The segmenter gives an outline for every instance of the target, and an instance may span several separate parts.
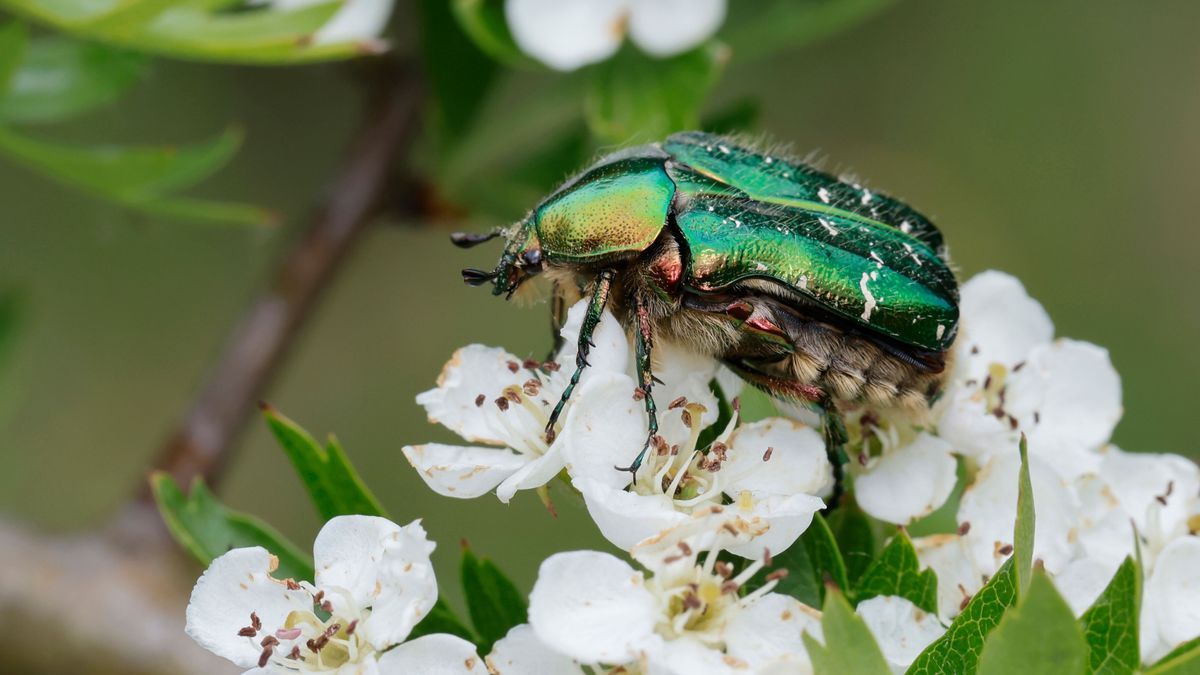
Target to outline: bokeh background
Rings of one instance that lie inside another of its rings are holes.
[[[1115,436],[1122,448],[1199,456],[1193,408],[1200,369],[1200,308],[1194,284],[1200,241],[1195,205],[1200,173],[1200,3],[1041,2],[967,3],[950,0],[904,0],[837,36],[742,66],[735,55],[709,103],[715,109],[752,96],[759,112],[753,130],[790,145],[800,156],[816,150],[830,169],[851,171],[929,214],[944,231],[962,278],[992,267],[1016,274],[1048,309],[1060,334],[1105,345],[1123,378],[1126,413]],[[360,114],[354,68],[342,64],[281,69],[203,65],[164,60],[120,103],[50,130],[62,140],[172,141],[206,138],[235,121],[245,129],[247,142],[232,164],[196,192],[272,205],[286,214],[278,228],[215,227],[142,217],[68,190],[7,163],[0,163],[0,283],[22,289],[27,311],[12,358],[0,376],[0,513],[54,534],[102,527],[137,487],[157,449],[197,392],[236,319],[324,190]],[[332,285],[265,398],[316,434],[336,433],[376,494],[400,522],[420,517],[440,547],[435,556],[441,578],[455,578],[458,543],[463,538],[529,589],[539,561],[555,550],[605,546],[579,504],[559,489],[553,518],[530,492],[503,506],[492,498],[457,502],[429,492],[406,463],[400,446],[453,437],[428,423],[413,397],[430,386],[455,347],[477,341],[540,356],[549,343],[545,306],[517,307],[460,283],[459,268],[491,265],[495,248],[463,252],[446,242],[450,230],[512,220],[539,196],[533,188],[497,197],[495,186],[507,171],[502,158],[473,175],[479,191],[458,190],[454,205],[470,215],[465,221],[385,218],[369,231]],[[229,505],[261,516],[305,547],[320,524],[299,482],[262,424],[255,421],[240,440],[218,494]],[[518,71],[502,81],[511,98],[539,97],[563,75]],[[401,50],[418,32],[401,10],[393,20],[393,38]],[[430,163],[433,144],[418,143],[415,167]],[[538,190],[549,190],[560,176],[545,176]]]

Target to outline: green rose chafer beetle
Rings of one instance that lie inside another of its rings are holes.
[[[639,382],[649,419],[648,440],[627,470],[635,473],[658,430],[651,355],[655,335],[662,335],[718,358],[747,381],[778,398],[805,402],[822,410],[826,442],[839,475],[846,440],[838,405],[861,403],[923,411],[940,391],[958,324],[958,289],[940,233],[926,217],[899,201],[792,160],[764,154],[730,139],[699,132],[682,132],[655,144],[635,147],[606,156],[553,192],[517,224],[480,235],[455,234],[452,241],[465,248],[503,235],[507,245],[494,271],[463,270],[465,282],[476,285],[492,282],[494,294],[510,296],[525,280],[542,273],[553,280],[560,309],[573,294],[591,297],[579,338],[576,368],[547,426],[548,436],[586,366],[591,336],[607,306],[634,335]]]

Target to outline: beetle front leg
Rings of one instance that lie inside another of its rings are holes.
[[[583,371],[588,365],[587,358],[590,348],[594,346],[592,338],[602,316],[608,297],[614,275],[613,270],[602,270],[596,278],[592,294],[580,330],[577,343],[576,367],[557,404],[551,414],[545,429],[545,436],[547,443],[552,443],[556,435],[555,426],[557,421],[580,379]]]
[[[817,404],[821,411],[822,417],[822,427],[828,460],[832,466],[833,471],[834,485],[828,508],[836,508],[844,491],[844,467],[849,461],[845,448],[849,440],[843,419],[832,399],[826,396]]]
[[[644,460],[645,456],[658,433],[657,407],[651,392],[655,381],[652,370],[651,353],[653,341],[652,323],[644,302],[635,292],[632,300],[637,324],[635,335],[636,362],[639,385],[648,418],[648,433],[645,443],[631,464],[626,467],[613,467],[620,471],[630,472],[635,483],[637,472]]]

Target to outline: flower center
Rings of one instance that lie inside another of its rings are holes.
[[[313,610],[295,610],[289,613],[282,625],[274,630],[264,629],[256,613],[251,613],[251,624],[238,632],[261,650],[258,667],[286,673],[311,673],[334,672],[347,663],[357,663],[374,654],[375,650],[357,629],[361,621],[369,616],[369,610],[357,612],[352,609],[356,606],[347,595],[337,609],[326,599],[324,590],[314,594],[310,591],[313,602]],[[289,587],[300,585],[288,580]]]
[[[723,442],[715,441],[703,452],[697,447],[701,431],[698,421],[706,410],[703,405],[678,399],[669,406],[668,415],[677,409],[689,433],[687,440],[680,444],[670,446],[662,436],[654,436],[651,449],[639,472],[639,478],[629,489],[636,494],[668,497],[680,508],[692,507],[705,502],[721,500],[722,494],[717,474],[726,458],[728,448]]]

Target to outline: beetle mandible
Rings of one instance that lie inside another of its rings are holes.
[[[821,410],[826,443],[840,488],[846,434],[838,406],[859,403],[924,411],[941,390],[958,324],[958,287],[940,233],[928,219],[900,201],[837,178],[798,161],[764,154],[731,139],[700,132],[681,132],[656,143],[609,154],[558,188],[518,223],[483,234],[453,234],[452,241],[465,248],[501,236],[507,244],[494,271],[464,269],[463,279],[472,286],[492,282],[494,294],[510,296],[527,280],[542,273],[555,283],[557,307],[564,307],[564,295],[574,293],[590,298],[579,337],[575,370],[545,429],[552,441],[555,424],[586,366],[591,337],[605,308],[610,308],[634,338],[638,379],[648,417],[647,441],[628,467],[617,467],[635,474],[658,431],[651,356],[656,335],[680,342],[719,359],[745,380],[777,398],[803,402]]]

